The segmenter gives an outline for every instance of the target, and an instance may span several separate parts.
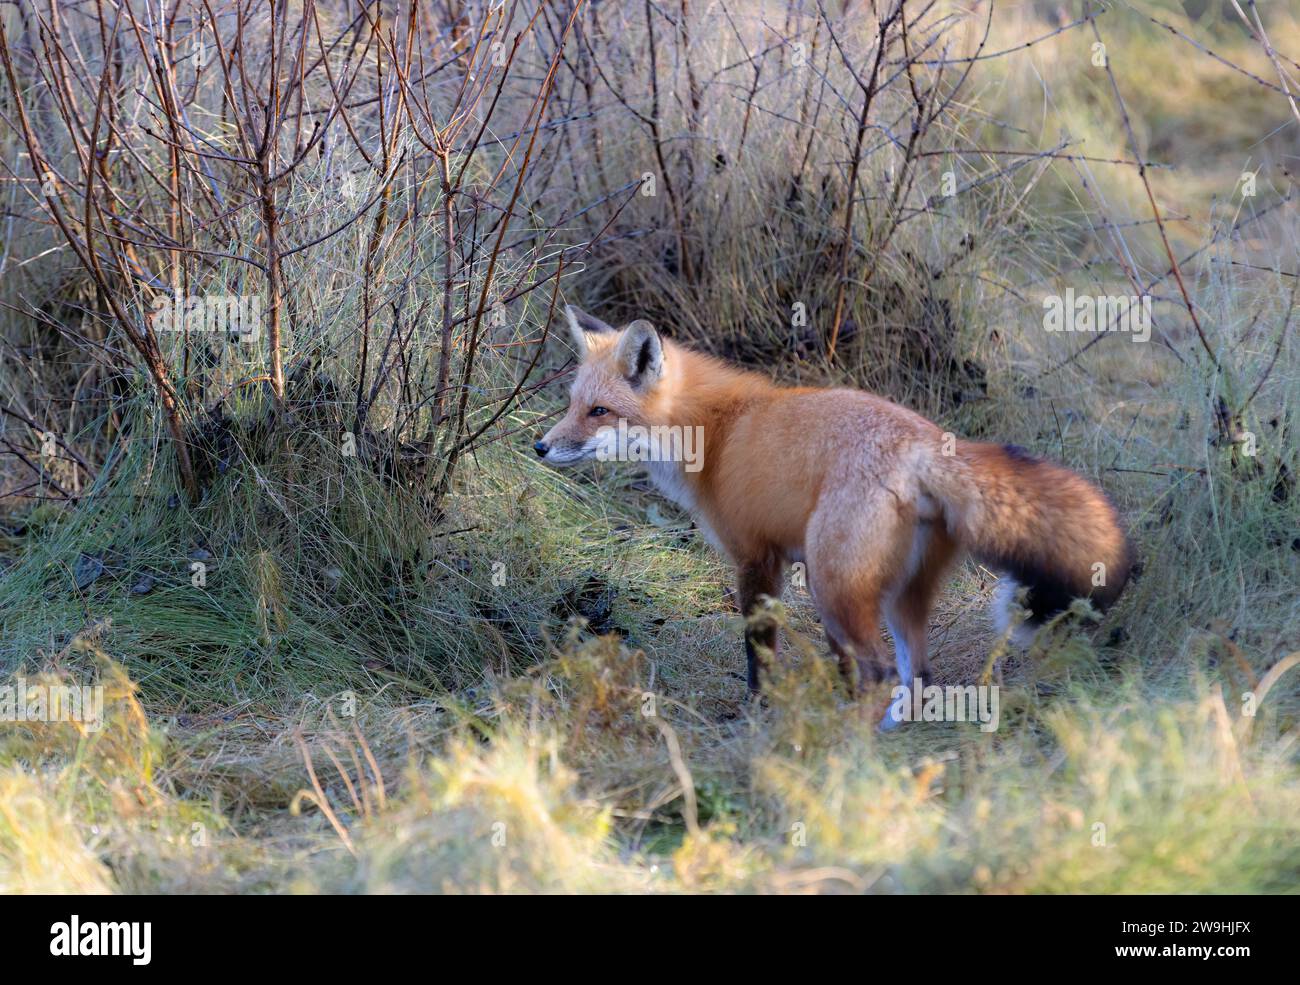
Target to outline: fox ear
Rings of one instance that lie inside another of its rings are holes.
[[[644,320],[637,320],[626,326],[619,341],[616,356],[616,363],[621,373],[635,389],[649,387],[663,375],[663,349],[659,335],[651,323]]]
[[[596,334],[614,331],[613,327],[571,305],[565,305],[565,315],[573,343],[580,359],[585,358],[589,348],[586,338],[587,334]]]

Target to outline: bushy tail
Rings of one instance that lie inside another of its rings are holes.
[[[1031,614],[1031,626],[1068,607],[1073,598],[1088,598],[1101,610],[1113,603],[1127,582],[1131,564],[1130,548],[1113,504],[1097,486],[1066,468],[1034,457],[1016,446],[958,442],[956,458],[965,465],[965,486],[974,493],[966,497],[958,524],[967,547],[982,563],[1005,576],[999,614],[1003,627],[1009,616],[1005,606],[1021,585],[1028,590],[1024,604]]]

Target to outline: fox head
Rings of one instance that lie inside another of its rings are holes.
[[[637,320],[618,330],[570,305],[564,310],[573,341],[581,360],[570,394],[570,404],[563,418],[534,445],[535,452],[549,465],[561,467],[613,453],[619,419],[630,425],[648,425],[649,410],[657,403],[664,373],[664,346],[655,328],[646,320]]]

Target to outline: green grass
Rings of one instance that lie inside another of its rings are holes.
[[[434,560],[443,577],[401,581],[396,603],[380,586],[395,544],[370,552],[340,538],[330,555],[350,573],[334,593],[324,592],[311,564],[261,542],[217,552],[206,588],[191,587],[183,569],[140,598],[128,593],[139,566],[178,557],[200,530],[213,542],[244,525],[256,503],[140,518],[151,551],[79,595],[68,590],[67,558],[100,527],[85,513],[63,519],[0,582],[6,660],[29,675],[41,670],[110,683],[109,727],[77,738],[58,726],[6,728],[0,854],[5,889],[464,891],[666,891],[1081,892],[1286,891],[1300,866],[1294,819],[1300,803],[1294,670],[1265,697],[1254,719],[1241,716],[1241,694],[1295,643],[1294,559],[1259,542],[1271,523],[1261,501],[1229,502],[1236,479],[1215,497],[1204,485],[1170,492],[1177,521],[1140,528],[1147,570],[1100,631],[1067,630],[1001,671],[1002,725],[992,736],[960,724],[915,724],[883,738],[873,731],[881,701],[846,701],[799,590],[786,593],[795,656],[761,708],[744,699],[738,620],[722,601],[727,573],[695,539],[647,521],[648,495],[624,489],[625,475],[556,476],[509,448],[497,448],[466,476],[451,504],[454,529],[473,526]],[[965,569],[933,620],[940,681],[972,681],[995,641],[984,612],[990,579]],[[572,635],[552,608],[589,571],[615,592],[610,619],[641,649]],[[360,481],[313,523],[347,529],[353,511],[390,530],[403,526]],[[311,790],[308,754],[339,831],[298,790]],[[1217,530],[1195,518],[1212,501],[1220,512]],[[681,747],[681,772],[672,763],[664,727]],[[35,862],[50,852],[63,860],[56,874]],[[688,823],[683,780],[694,790],[695,814]],[[493,561],[504,563],[505,585],[492,585]],[[1252,586],[1246,599],[1235,598],[1231,582]]]

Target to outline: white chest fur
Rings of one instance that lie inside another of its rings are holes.
[[[696,506],[695,496],[687,481],[683,461],[651,461],[645,463],[651,480],[657,489],[666,497],[682,508],[694,513]]]
[[[729,556],[729,552],[699,507],[697,499],[687,477],[683,462],[676,461],[645,462],[652,482],[661,494],[691,514],[704,538],[711,546],[725,556]]]

